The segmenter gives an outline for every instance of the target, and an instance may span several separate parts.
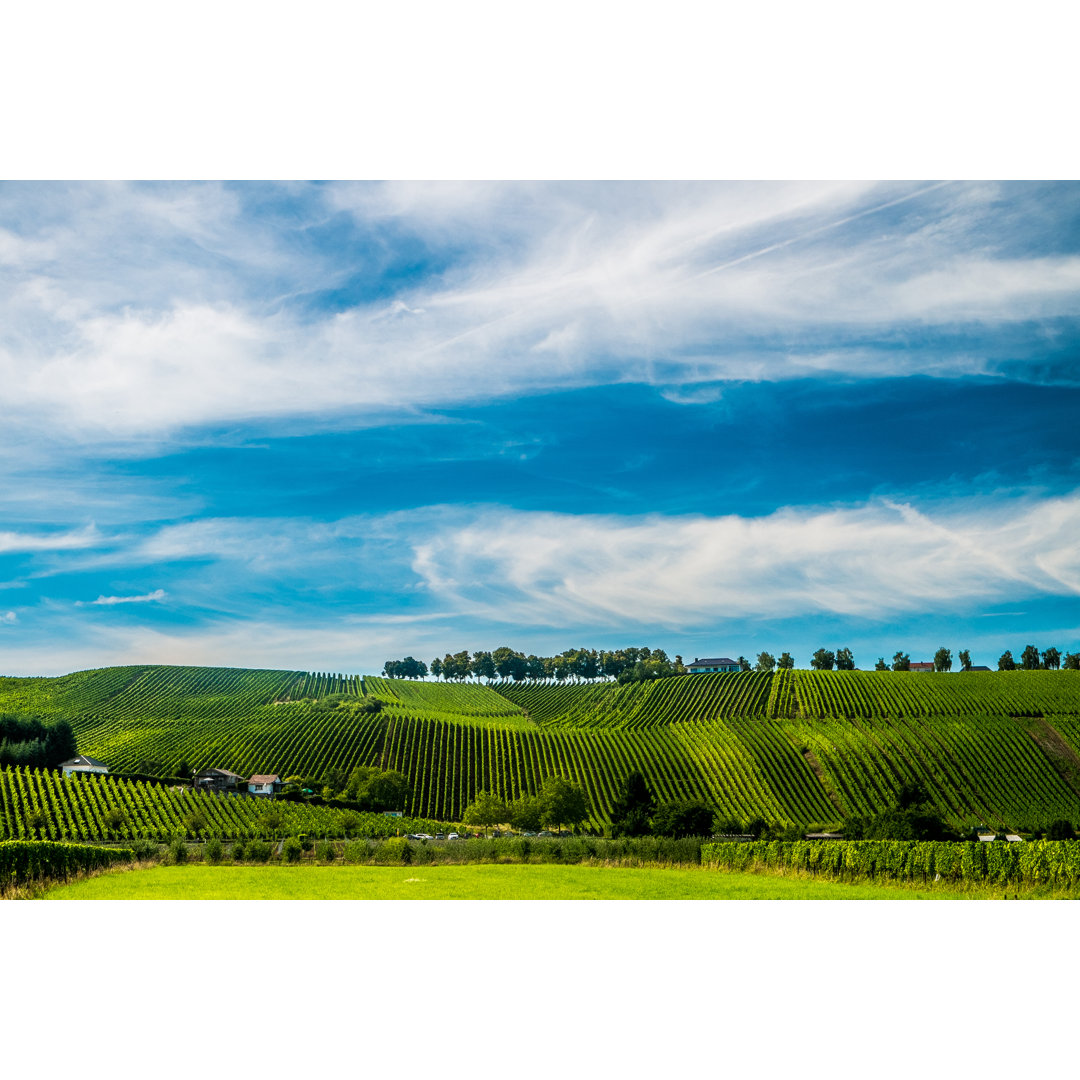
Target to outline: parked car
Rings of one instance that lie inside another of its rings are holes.
[[[456,840],[460,838],[459,833],[453,832],[447,835],[446,840]]]
[[[443,840],[447,839],[446,838],[445,834],[436,834],[434,838],[434,839],[438,841]]]
[[[524,837],[536,837],[537,833],[529,831],[524,831],[521,835]]]
[[[548,830],[543,830],[538,833],[538,837],[551,837],[555,834]]]

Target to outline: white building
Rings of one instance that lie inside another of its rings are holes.
[[[104,775],[108,774],[110,768],[104,763],[85,755],[80,755],[61,764],[62,772],[66,778],[74,773],[81,774],[87,773],[91,774]]]

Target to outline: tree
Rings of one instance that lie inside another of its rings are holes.
[[[432,660],[430,667],[431,674],[437,679],[441,677],[443,673],[443,668],[442,661],[437,657]]]
[[[788,652],[783,652],[777,662],[777,665],[780,670],[791,670],[794,666],[794,661],[792,655]]]
[[[910,655],[897,650],[894,656],[892,666],[892,671],[910,671]]]
[[[485,828],[501,824],[507,821],[509,817],[509,811],[505,802],[494,793],[482,791],[477,794],[476,799],[466,809],[462,817],[463,823],[470,826]]]
[[[75,735],[70,722],[65,719],[60,719],[48,728],[44,740],[44,763],[47,768],[55,768],[65,761],[76,756],[78,752]]]
[[[1072,653],[1066,653],[1063,662],[1063,668],[1067,670],[1080,670],[1080,652],[1074,652]]]
[[[972,662],[969,650],[960,650],[958,655],[963,671],[970,671],[972,668]]]
[[[638,836],[648,834],[650,826],[649,822],[656,806],[655,798],[642,772],[634,770],[629,773],[618,798],[612,808],[612,835],[616,837],[621,836]]]
[[[879,657],[875,664],[875,671],[886,671],[890,670],[889,665],[885,661],[883,657]]]
[[[1040,656],[1039,651],[1034,645],[1027,645],[1022,652],[1021,661],[1022,668],[1026,670],[1034,670],[1039,668],[1040,664]]]
[[[925,788],[919,780],[907,782],[901,786],[897,798],[897,804],[900,809],[907,809],[924,804],[928,804],[930,800]]]
[[[745,657],[740,655],[737,659],[740,671],[751,671],[751,664]]]
[[[540,830],[543,820],[543,807],[542,800],[537,796],[526,794],[509,804],[510,822],[516,830],[535,832]]]
[[[1054,840],[1069,840],[1074,839],[1076,835],[1074,827],[1070,821],[1063,819],[1059,819],[1050,824],[1047,831],[1047,839]]]
[[[820,648],[815,651],[811,660],[811,667],[816,670],[832,670],[835,663],[835,655],[832,651]]]
[[[769,653],[764,651],[758,654],[755,669],[760,672],[772,672],[776,664],[775,657]]]
[[[952,665],[952,655],[950,650],[943,646],[938,649],[934,656],[934,668],[935,672],[947,672],[951,671]]]
[[[1016,669],[1016,664],[1010,650],[1006,650],[998,659],[998,671],[1010,671]]]
[[[837,650],[835,660],[837,670],[855,670],[855,665],[853,655],[851,650],[845,647]]]
[[[373,811],[402,810],[407,806],[411,793],[411,789],[408,779],[399,771],[389,770],[377,773],[369,779],[364,790],[362,799]]]
[[[1060,668],[1061,660],[1061,655],[1059,651],[1056,647],[1050,647],[1043,652],[1042,657],[1042,666],[1048,670],[1056,670]]]
[[[489,681],[494,680],[497,674],[496,665],[492,653],[484,651],[474,651],[470,667],[472,674],[478,679],[483,678]]]
[[[589,816],[590,808],[587,796],[580,784],[556,776],[545,779],[540,795],[544,824],[553,825],[560,831],[563,825],[578,826]]]
[[[713,828],[714,814],[711,808],[699,800],[682,800],[661,804],[652,819],[652,830],[655,835],[677,837],[698,836],[702,837],[711,835]]]
[[[521,653],[516,652],[505,645],[494,650],[491,655],[496,672],[503,679],[510,678],[520,682],[525,676],[526,663],[525,658]]]

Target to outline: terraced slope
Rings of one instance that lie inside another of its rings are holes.
[[[434,822],[356,813],[330,807],[232,797],[204,792],[184,791],[115,778],[66,778],[53,771],[0,767],[0,839],[43,839],[60,841],[167,840],[175,836],[212,835],[228,839],[269,838],[306,832],[314,836],[384,836],[400,831],[427,831],[437,828]]]
[[[77,673],[55,679],[0,679],[0,710],[71,718],[82,751],[107,761],[114,771],[135,771],[148,758],[173,773],[179,764],[316,776],[361,764],[400,769],[412,782],[411,813],[431,819],[457,820],[479,790],[493,790],[509,798],[536,791],[552,773],[579,780],[590,793],[596,825],[607,821],[619,788],[631,768],[645,773],[661,799],[701,798],[726,815],[807,824],[871,813],[890,805],[903,782],[919,778],[942,811],[958,824],[1038,826],[1058,817],[1080,822],[1080,672],[954,673],[796,672],[693,675],[635,685],[441,684],[292,671],[138,666]],[[374,716],[359,708],[359,693],[374,695],[386,704]]]
[[[690,675],[620,686],[614,683],[565,685],[536,682],[499,682],[494,687],[499,693],[525,710],[533,721],[546,726],[576,728],[635,729],[662,726],[673,722],[706,721],[735,716],[766,716],[770,698],[772,675],[753,672]]]

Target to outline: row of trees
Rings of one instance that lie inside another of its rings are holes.
[[[687,668],[680,655],[671,660],[663,649],[629,648],[610,652],[587,649],[569,649],[551,658],[527,655],[504,646],[490,652],[465,650],[434,659],[430,666],[410,656],[403,659],[386,661],[382,674],[389,678],[423,679],[428,675],[450,681],[462,681],[470,677],[490,682],[499,679],[523,680],[590,681],[601,679],[615,679],[622,683],[666,677],[686,673]],[[1017,663],[1008,649],[998,661],[998,670],[1029,669],[1080,669],[1080,652],[1062,654],[1053,646],[1041,652],[1034,646],[1027,645]],[[857,670],[851,648],[844,647],[833,650],[822,647],[815,651],[809,661],[812,670]],[[741,670],[767,672],[792,669],[796,665],[790,652],[782,652],[778,658],[763,650],[753,665],[742,655],[736,659]],[[910,671],[911,654],[898,650],[889,664],[883,656],[877,659],[875,670]],[[943,645],[934,653],[934,671],[947,672],[953,668],[953,652]],[[971,670],[973,666],[969,649],[957,653],[962,670]]]
[[[429,675],[449,681],[462,681],[470,677],[490,682],[498,679],[523,680],[590,681],[601,679],[616,679],[623,682],[660,678],[687,672],[680,655],[670,660],[664,650],[645,647],[603,651],[580,648],[566,650],[558,655],[543,657],[514,650],[506,645],[491,651],[479,650],[471,654],[466,650],[433,659],[430,665],[409,656],[401,660],[387,660],[382,671],[385,677],[420,679]]]
[[[0,714],[0,766],[17,766],[35,768],[54,768],[78,754],[75,735],[70,723],[64,718],[48,724],[39,718],[20,717],[9,714]]]
[[[483,828],[494,827],[508,823],[522,831],[537,831],[543,826],[560,829],[565,826],[577,827],[590,816],[590,804],[586,793],[580,784],[556,776],[546,778],[538,795],[525,795],[509,803],[490,792],[479,792],[475,800],[465,810],[462,820],[465,825]]]
[[[1066,653],[1063,658],[1057,647],[1051,647],[1041,652],[1033,645],[1028,644],[1022,651],[1019,664],[1014,658],[1010,649],[1006,650],[998,659],[998,670],[1056,670],[1060,668],[1080,670],[1080,652]]]

